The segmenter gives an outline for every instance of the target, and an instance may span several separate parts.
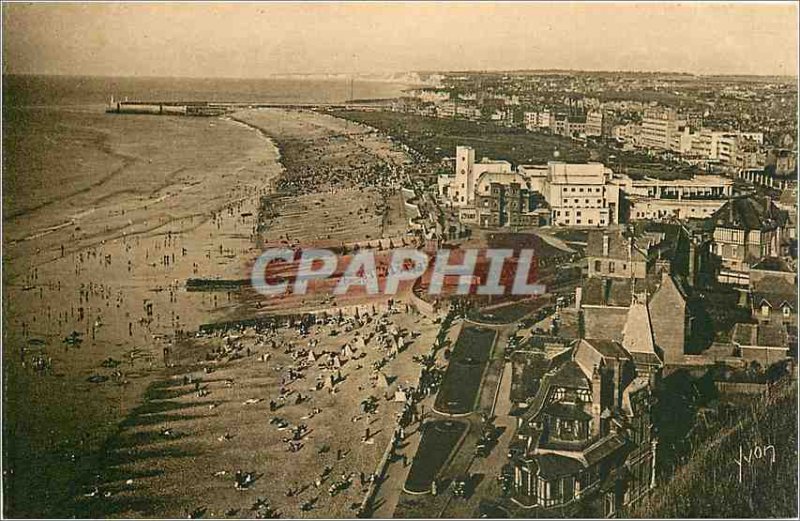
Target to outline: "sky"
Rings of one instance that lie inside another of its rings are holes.
[[[3,72],[121,76],[262,77],[274,74],[478,70],[550,69],[670,71],[704,74],[739,74],[798,75],[798,11],[796,3],[563,3],[428,3],[414,2],[330,3],[286,3],[192,4],[150,3],[4,4],[3,9]]]

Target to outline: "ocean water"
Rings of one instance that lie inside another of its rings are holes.
[[[42,106],[78,106],[107,104],[112,95],[117,99],[125,99],[147,101],[217,101],[296,103],[330,103],[343,102],[349,99],[386,99],[400,96],[407,85],[395,83],[355,79],[351,83],[349,79],[277,79],[147,78],[63,76],[33,76],[7,75],[3,78],[3,107]]]
[[[150,101],[221,101],[309,103],[340,102],[352,99],[384,99],[399,96],[407,85],[375,81],[341,79],[262,79],[256,80],[216,79],[84,77],[5,75],[3,79],[3,216],[5,245],[81,220],[73,218],[96,210],[100,201],[111,205],[128,195],[152,189],[152,185],[164,182],[164,174],[153,168],[158,163],[177,163],[176,168],[188,168],[192,173],[193,149],[206,150],[209,136],[222,131],[231,136],[236,133],[224,122],[204,118],[108,115],[104,112],[110,98]]]

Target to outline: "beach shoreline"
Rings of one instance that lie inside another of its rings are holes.
[[[187,156],[190,172],[152,182],[153,189],[136,187],[134,192],[89,193],[78,199],[91,201],[68,225],[14,244],[6,243],[4,270],[4,457],[10,470],[5,479],[6,514],[54,517],[68,516],[76,498],[93,479],[92,472],[104,446],[124,419],[140,404],[149,386],[161,376],[161,351],[170,344],[176,331],[194,330],[200,325],[223,315],[233,303],[181,291],[181,282],[196,272],[214,278],[247,271],[237,256],[251,249],[252,224],[239,214],[257,211],[260,198],[278,172],[277,151],[271,141],[248,130],[246,135],[227,122],[188,122],[194,130],[222,136],[232,132],[248,151],[236,159],[226,152],[195,161]],[[79,201],[34,209],[27,223],[16,215],[5,222],[6,230],[59,219],[64,205]],[[161,158],[156,152],[146,161],[139,156],[137,163],[153,169],[153,162],[172,173],[182,158],[163,159],[164,154],[176,155],[175,143],[165,143]],[[227,167],[242,175],[220,199],[214,178],[226,176]],[[180,135],[187,148],[197,144],[197,136],[186,130]],[[153,122],[159,127],[180,128],[184,121]],[[220,160],[221,165],[206,173],[201,166]],[[103,146],[131,146],[121,139]],[[116,216],[121,224],[116,228],[107,226]],[[220,132],[209,124],[231,126]],[[205,183],[211,194],[203,196]],[[198,165],[200,176],[191,176]],[[71,330],[77,334],[67,343]],[[58,244],[68,244],[60,253]],[[212,203],[197,205],[201,199]]]

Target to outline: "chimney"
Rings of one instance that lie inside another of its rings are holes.
[[[614,372],[614,378],[613,401],[614,399],[613,407],[615,408],[619,407],[621,403],[622,387],[622,360],[617,359],[615,363]]]
[[[591,413],[592,417],[591,436],[594,438],[599,437],[601,433],[601,423],[602,402],[601,398],[602,388],[602,381],[599,366],[595,365],[593,370],[591,382],[592,404]]]
[[[605,232],[603,235],[603,255],[604,257],[608,257],[609,253],[609,237]]]

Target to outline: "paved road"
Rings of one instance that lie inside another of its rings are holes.
[[[468,416],[460,418],[471,422],[470,430],[446,469],[440,474],[448,479],[460,474],[481,475],[483,476],[470,500],[454,499],[448,490],[436,497],[428,495],[412,496],[401,491],[409,469],[398,462],[391,464],[387,472],[387,476],[376,498],[373,517],[390,518],[397,512],[409,516],[417,514],[432,517],[472,517],[481,499],[497,497],[500,493],[499,483],[496,479],[507,460],[506,449],[514,434],[516,427],[515,418],[508,415],[511,410],[510,394],[512,379],[511,364],[503,361],[503,350],[508,337],[516,330],[515,324],[486,326],[498,330],[491,361],[482,381],[481,394],[474,412]],[[497,443],[487,458],[474,458],[474,449],[481,430],[481,412],[495,417],[494,424],[503,431]],[[421,436],[415,430],[408,440],[409,444],[402,449],[409,459],[415,454]],[[434,401],[432,396],[426,400],[426,409],[431,411],[429,417],[448,418],[435,412],[428,406]],[[455,343],[460,327],[453,327],[451,331],[451,346]]]

